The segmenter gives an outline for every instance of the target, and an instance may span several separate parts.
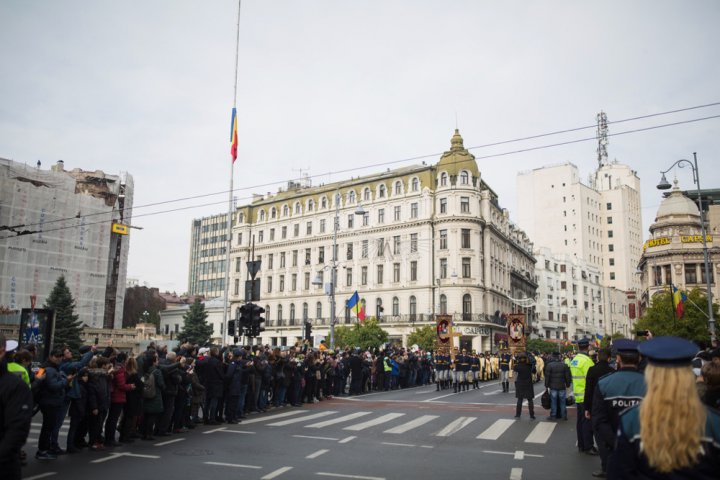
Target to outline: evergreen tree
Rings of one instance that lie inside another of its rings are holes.
[[[183,317],[184,321],[184,325],[182,330],[178,335],[178,340],[183,343],[188,342],[192,344],[205,345],[209,343],[213,333],[213,326],[205,321],[209,315],[205,310],[204,304],[197,298],[188,311]]]
[[[50,309],[54,310],[55,323],[52,347],[62,347],[66,345],[71,348],[72,352],[77,352],[82,344],[80,336],[82,330],[82,326],[79,320],[79,316],[74,313],[75,302],[63,274],[57,280],[55,285],[45,303],[44,308]]]

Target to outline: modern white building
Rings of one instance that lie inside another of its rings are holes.
[[[40,163],[35,167],[0,158],[0,304],[14,309],[31,308],[31,296],[36,296],[36,307],[41,309],[59,276],[64,275],[76,304],[75,311],[84,325],[97,328],[121,328],[122,324],[131,220],[130,215],[133,199],[133,179],[129,174],[109,175],[101,171],[65,170],[62,159],[49,170],[41,169]]]
[[[260,260],[261,304],[266,310],[266,327],[261,342],[288,346],[302,336],[302,326],[306,320],[314,325],[313,333],[327,337],[330,323],[331,298],[326,293],[331,283],[335,283],[336,321],[347,325],[357,321],[344,304],[357,290],[368,316],[377,318],[393,339],[404,342],[415,326],[432,324],[436,313],[453,315],[462,344],[480,351],[492,350],[505,335],[505,328],[496,313],[516,310],[514,299],[535,297],[534,260],[530,238],[513,224],[491,187],[483,180],[474,157],[464,148],[462,138],[456,129],[450,149],[442,155],[437,164],[406,167],[314,187],[293,183],[275,194],[263,196],[237,209],[232,231],[230,300],[234,317],[245,298],[245,283],[249,278],[246,266],[254,246],[255,258]]]
[[[191,230],[191,242],[188,279],[188,295],[198,295],[207,298],[216,298],[225,294],[225,269],[228,231],[227,214],[220,214],[201,218],[193,219]]]

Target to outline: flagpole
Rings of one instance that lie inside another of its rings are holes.
[[[231,265],[230,264],[231,259],[230,252],[232,244],[232,228],[234,177],[234,168],[235,158],[232,158],[230,168],[230,179],[227,222],[225,272],[224,289],[225,307],[223,310],[223,323],[221,339],[221,347],[226,345],[228,321],[231,305],[229,297],[229,281]],[[235,74],[233,101],[233,111],[236,113],[238,70],[239,48],[239,38],[240,34],[239,30],[240,22],[241,4],[242,0],[238,0],[238,8],[236,28]],[[237,123],[237,116],[233,121]],[[235,129],[234,125],[230,128]],[[231,136],[234,131],[231,130]]]

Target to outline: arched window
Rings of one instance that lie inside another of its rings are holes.
[[[327,208],[327,199],[326,197],[322,197],[321,200],[321,208],[323,209]]]
[[[467,321],[471,320],[472,310],[472,302],[470,293],[463,296],[462,309],[463,307],[463,320]]]
[[[321,319],[322,317],[322,304],[319,300],[316,304],[316,317],[317,319]]]
[[[411,296],[409,300],[409,307],[410,321],[415,321],[416,319],[417,313],[417,307],[416,298],[415,296]]]
[[[350,191],[348,194],[348,203],[353,204],[354,204],[356,200],[356,196],[354,191]]]
[[[383,314],[384,309],[382,305],[382,299],[377,297],[376,302],[376,318],[379,319],[382,317],[382,312]]]
[[[268,323],[269,325],[271,314],[270,306],[268,305],[265,306],[266,320]]]
[[[440,186],[447,186],[448,178],[448,177],[447,173],[443,172],[442,174],[441,172],[440,182]]]
[[[462,171],[460,175],[461,184],[465,185],[469,184],[469,175],[467,171]]]
[[[412,190],[413,192],[417,192],[419,189],[419,179],[417,178],[413,178],[412,181]]]
[[[398,316],[399,314],[399,301],[398,297],[393,297],[392,310],[392,315],[394,316]]]
[[[295,307],[294,303],[291,303],[290,305],[289,318],[292,324],[293,321],[294,323],[295,317]]]
[[[240,213],[239,215],[238,213],[238,223],[244,223],[244,214]]]
[[[281,304],[278,304],[277,311],[277,317],[278,325],[281,325],[282,320],[283,316],[283,308]]]
[[[295,205],[295,214],[300,214],[301,212],[301,206],[300,202],[297,202]]]
[[[312,199],[311,198],[308,202],[308,211],[313,211],[314,207],[314,200]]]
[[[363,196],[363,200],[366,201],[370,201],[371,199],[371,192],[369,188],[365,188]]]
[[[283,216],[285,217],[289,216],[289,212],[290,212],[288,205],[284,205],[283,208]]]
[[[265,211],[263,210],[262,209],[259,213],[259,219],[260,221],[264,221],[265,219]]]
[[[445,294],[441,294],[440,297],[440,303],[439,308],[440,310],[440,314],[447,314],[447,298]]]
[[[303,321],[307,320],[308,319],[309,311],[308,303],[303,303],[302,309],[302,317]]]
[[[277,211],[275,207],[272,207],[271,212],[271,219],[275,219],[277,215]]]
[[[386,189],[385,185],[381,184],[378,190],[379,198],[385,198],[386,190]]]
[[[401,181],[397,181],[395,184],[395,195],[401,195],[402,193],[402,183]]]

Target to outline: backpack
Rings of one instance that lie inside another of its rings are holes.
[[[144,385],[142,394],[144,399],[153,399],[156,395],[156,390],[155,377],[153,373],[148,373],[141,377]]]

